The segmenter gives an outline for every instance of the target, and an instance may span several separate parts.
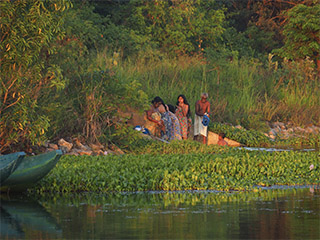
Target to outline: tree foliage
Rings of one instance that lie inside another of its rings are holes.
[[[192,53],[202,51],[205,46],[213,46],[224,31],[222,24],[224,20],[224,13],[223,9],[216,9],[215,1],[195,1],[191,0],[183,1],[179,0],[173,1],[149,1],[132,1],[128,6],[132,12],[128,18],[128,22],[125,25],[136,32],[137,35],[143,36],[150,40],[164,51],[177,54],[182,53]]]
[[[261,1],[245,0],[241,1],[235,0],[229,1],[221,1],[220,4],[226,7],[227,29],[223,39],[223,43],[234,51],[238,51],[241,56],[253,56],[262,59],[269,53],[278,48],[282,47],[284,43],[283,29],[286,24],[288,16],[286,12],[298,5],[311,6],[320,1],[316,0],[297,0],[293,1],[281,0],[261,0]]]
[[[67,134],[72,135],[81,134],[96,142],[102,138],[109,140],[114,136],[124,135],[125,130],[118,129],[116,109],[127,106],[142,107],[148,96],[142,89],[148,76],[155,68],[154,63],[161,62],[172,65],[191,66],[193,61],[203,64],[200,69],[195,70],[199,75],[192,86],[198,86],[199,81],[203,81],[205,86],[212,75],[217,74],[216,88],[223,90],[228,94],[236,88],[224,85],[220,75],[229,66],[236,65],[238,60],[260,68],[261,60],[268,62],[266,56],[273,51],[283,58],[294,60],[309,58],[317,62],[320,73],[319,13],[320,9],[319,0],[295,0],[228,1],[174,0],[169,1],[153,0],[100,1],[96,0],[76,1],[70,0],[0,0],[1,31],[0,42],[0,152],[7,152],[13,149],[24,149],[28,146],[41,142],[47,135],[51,138]],[[309,79],[314,79],[314,69],[309,70],[309,61],[305,61],[303,74],[295,74],[293,67],[286,68],[288,62],[283,60],[282,68],[285,78],[278,72],[274,73],[276,85],[290,86],[291,77],[300,79],[297,89]],[[173,87],[177,78],[185,78],[191,74],[166,76],[167,72],[155,71],[154,80],[162,86],[170,86],[164,82],[170,78]],[[265,79],[256,80],[260,75],[251,79],[252,84],[266,84]],[[256,99],[252,97],[243,99],[243,106],[248,106]],[[138,79],[138,73],[142,68],[146,73],[146,78]],[[246,107],[247,115],[252,116],[252,110]],[[239,99],[232,98],[238,106]],[[315,106],[319,100],[315,100],[311,105]],[[196,88],[189,91],[195,95]],[[233,119],[236,114],[232,113],[229,117]],[[188,65],[185,59],[192,59]],[[272,68],[268,76],[274,74]],[[114,134],[111,129],[119,132]],[[135,69],[129,69],[133,64]],[[309,86],[304,88],[306,92]]]
[[[285,44],[281,49],[277,51],[281,57],[285,57],[292,60],[304,59],[307,57],[318,63],[318,68],[320,72],[320,26],[319,22],[320,16],[320,4],[316,4],[313,6],[308,6],[300,4],[287,11],[286,15],[287,17],[287,21],[284,27],[283,35],[285,36]]]
[[[6,0],[0,2],[1,22],[0,59],[1,59],[0,78],[1,85],[0,96],[0,151],[4,151],[14,144],[18,144],[25,145],[38,143],[49,125],[45,107],[41,106],[38,99],[43,98],[49,99],[53,89],[61,89],[64,85],[62,76],[59,66],[55,65],[48,65],[46,59],[49,55],[54,53],[55,49],[50,47],[52,43],[63,36],[61,29],[63,21],[58,15],[71,5],[66,0],[44,1],[38,0],[28,1],[22,0],[12,1]]]

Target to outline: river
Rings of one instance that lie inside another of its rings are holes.
[[[277,186],[278,187],[256,189],[250,192],[185,191],[179,192],[150,192],[103,194],[87,193],[67,195],[33,196],[18,195],[14,196],[1,196],[1,212],[0,239],[7,239],[320,239],[320,186],[285,187]]]

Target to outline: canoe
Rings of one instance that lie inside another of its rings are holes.
[[[23,152],[15,152],[17,153],[13,153],[5,155],[0,155],[0,186],[2,186],[2,184],[17,168],[20,164],[22,160],[25,156],[26,154]]]
[[[8,191],[6,190],[15,191],[22,191],[32,186],[48,174],[55,166],[58,161],[62,155],[62,150],[56,150],[50,152],[37,155],[33,156],[26,156],[22,161],[14,172],[5,180],[0,188],[1,191]]]
[[[209,131],[208,132],[208,145],[217,145],[218,143],[219,138],[219,134]],[[233,147],[238,147],[242,146],[242,144],[233,140],[226,138],[223,139],[228,143],[228,146]]]

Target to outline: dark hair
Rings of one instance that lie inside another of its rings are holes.
[[[163,100],[158,96],[156,96],[151,102],[152,104],[156,103],[160,103],[164,104]]]
[[[219,136],[221,136],[224,140],[225,136],[225,133],[221,132],[220,131]]]
[[[156,96],[151,102],[152,104],[157,103],[159,103],[163,105],[166,111],[170,110],[168,108],[162,99],[158,96]]]
[[[172,111],[170,112],[175,113],[176,108],[174,108],[176,107],[170,104],[168,104],[169,111]]]
[[[191,115],[190,106],[186,98],[183,94],[180,94],[177,99],[177,104],[176,104],[178,107],[179,103],[179,98],[182,97],[184,101],[184,104],[188,105],[188,110],[187,117],[190,117]]]

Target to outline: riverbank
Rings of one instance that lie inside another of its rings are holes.
[[[293,127],[291,123],[273,122],[275,123],[269,123],[269,129],[265,131],[248,130],[240,126],[232,126],[231,124],[211,123],[209,127],[208,141],[208,145],[216,145],[218,140],[217,133],[222,132],[226,133],[226,139],[230,147],[236,147],[243,146],[247,147],[292,148],[296,149],[311,148],[319,149],[320,143],[320,127],[313,125],[303,127]],[[62,138],[58,140],[45,142],[42,146],[26,151],[30,154],[33,152],[43,152],[61,149],[64,154],[78,156],[86,155],[89,156],[102,156],[110,154],[119,155],[127,153],[134,153],[140,149],[145,149],[146,146],[158,141],[158,139],[138,131],[133,130],[136,125],[143,126],[143,118],[135,113],[135,115],[131,114],[131,118],[128,122],[128,129],[131,131],[127,131],[128,137],[132,139],[130,144],[126,143],[110,143],[106,144],[96,143],[94,144],[86,141],[86,139],[77,137]],[[188,141],[192,141],[193,137],[192,128]]]

